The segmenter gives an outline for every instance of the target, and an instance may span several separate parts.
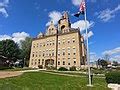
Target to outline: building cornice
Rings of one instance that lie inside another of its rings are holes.
[[[60,36],[70,34],[74,33],[78,33],[81,32],[77,29],[75,29],[71,28],[70,31],[71,32],[61,33],[59,31],[58,36]],[[53,34],[55,35],[46,35],[42,37],[38,38],[33,38],[33,41],[43,39],[47,39],[45,38],[56,36],[58,34]]]

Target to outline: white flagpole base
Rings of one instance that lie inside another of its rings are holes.
[[[89,87],[93,87],[93,85],[88,84],[87,86]]]

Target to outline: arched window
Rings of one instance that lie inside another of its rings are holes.
[[[62,25],[61,28],[62,31],[65,27],[65,25]]]

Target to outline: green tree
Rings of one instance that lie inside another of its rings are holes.
[[[21,56],[22,57],[24,61],[24,65],[28,66],[29,64],[30,55],[32,42],[32,38],[30,37],[25,37],[27,38],[23,41],[21,41],[21,53],[22,51]]]
[[[5,61],[6,60],[9,60],[7,61],[11,62],[13,61],[14,63],[17,59],[21,58],[19,57],[20,53],[19,49],[18,44],[17,44],[12,40],[6,39],[8,40],[4,40],[0,41],[0,52],[2,53],[0,53],[2,57],[6,57]]]
[[[118,66],[118,62],[117,61],[113,61],[113,66]]]
[[[108,62],[107,61],[103,59],[99,59],[99,64],[104,68],[106,68],[108,64]]]

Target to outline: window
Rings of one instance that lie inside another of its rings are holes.
[[[58,56],[60,56],[60,49],[58,49]]]
[[[63,55],[65,55],[65,52],[63,52]]]
[[[58,61],[58,65],[60,65],[60,61]]]
[[[74,61],[74,64],[76,64],[76,61]]]
[[[35,48],[35,44],[34,43],[33,48]]]
[[[40,66],[40,60],[39,58],[38,63]]]
[[[73,48],[73,55],[77,54],[76,53],[76,48]]]
[[[54,56],[54,50],[52,50],[52,56]]]
[[[36,58],[37,56],[37,51],[36,53]]]
[[[45,43],[43,43],[44,48],[45,47]]]
[[[75,40],[73,37],[73,42],[74,44]]]
[[[46,51],[46,56],[48,56],[48,48]]]
[[[73,53],[73,55],[76,55],[76,53]]]
[[[45,51],[43,51],[43,58],[45,55]]]
[[[40,47],[42,47],[42,44],[40,42]]]
[[[68,40],[68,43],[70,43],[70,40]]]
[[[54,41],[53,44],[54,46]]]
[[[68,65],[70,65],[70,58],[68,58]]]
[[[33,65],[33,60],[32,58],[31,65]]]
[[[64,37],[62,42],[64,43],[62,44],[65,44],[65,40]]]
[[[49,45],[49,41],[47,39],[47,47]]]
[[[39,57],[41,57],[41,51],[39,51]]]
[[[50,44],[51,46],[51,42],[50,40]]]
[[[73,58],[74,64],[75,66],[76,62],[76,58]]]
[[[62,31],[65,27],[65,25],[62,25],[61,28]]]
[[[67,54],[70,55],[70,53]]]
[[[49,56],[51,56],[51,50],[49,50]]]
[[[58,40],[58,44],[60,44],[60,40]]]
[[[68,55],[70,55],[70,47],[68,47]]]
[[[65,49],[62,50],[63,55],[65,55]]]
[[[30,64],[33,65],[33,62]]]
[[[35,65],[37,64],[36,60],[37,61],[35,58]]]
[[[42,66],[44,63],[44,59],[42,59]]]
[[[55,43],[53,42],[55,42],[53,38],[52,42],[53,46]]]
[[[38,44],[37,42],[37,46],[38,48]]]
[[[68,58],[68,62],[70,62],[70,58]]]
[[[65,61],[63,61],[63,65],[65,65]]]
[[[34,57],[34,53],[33,51],[32,57]]]
[[[70,65],[70,63],[67,64]]]

